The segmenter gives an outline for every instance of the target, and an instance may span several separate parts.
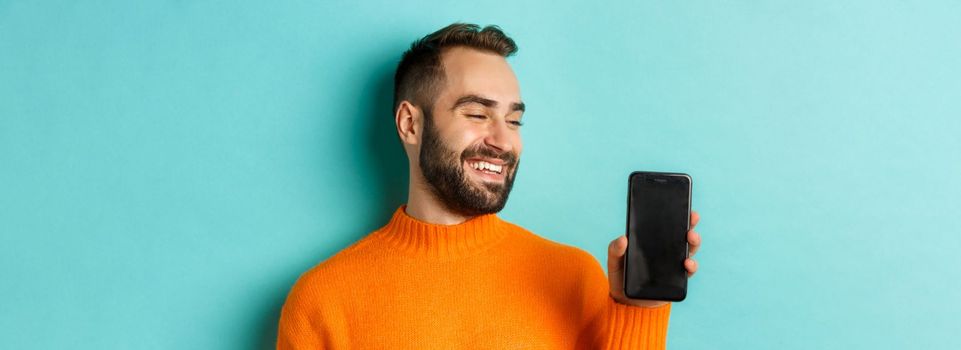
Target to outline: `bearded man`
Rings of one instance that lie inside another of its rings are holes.
[[[627,299],[623,292],[623,257],[627,243],[625,235],[618,236],[609,246],[608,277],[593,256],[578,248],[550,241],[496,216],[505,206],[520,164],[522,116],[525,110],[517,79],[506,59],[518,50],[513,40],[495,26],[455,23],[414,42],[402,58],[395,73],[394,117],[397,133],[409,160],[409,198],[383,226],[301,275],[291,290],[280,315],[277,349],[290,349],[659,349],[664,348],[671,305],[664,301]],[[693,229],[699,218],[693,211],[688,236],[691,257],[700,245],[700,237]],[[684,264],[690,275],[698,269],[695,260],[687,259]]]

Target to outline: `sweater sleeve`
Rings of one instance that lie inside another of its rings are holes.
[[[627,305],[616,302],[610,295],[609,283],[606,275],[596,260],[590,255],[590,261],[588,265],[582,289],[585,293],[584,315],[587,316],[579,342],[579,348],[588,349],[607,349],[611,350],[634,349],[665,349],[667,332],[671,307],[671,303],[652,308]]]
[[[313,286],[303,275],[290,291],[282,308],[278,328],[278,335],[276,347],[278,350],[337,349],[347,348],[345,342],[346,328],[342,317],[336,317],[336,309],[330,299],[323,296],[318,289]]]
[[[606,318],[608,327],[602,334],[601,348],[614,350],[627,349],[665,349],[668,324],[671,304],[669,303],[659,307],[649,308],[626,305],[618,303],[608,295]]]

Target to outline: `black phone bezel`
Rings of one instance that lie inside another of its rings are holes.
[[[628,178],[627,209],[625,234],[628,239],[628,245],[630,245],[630,237],[629,233],[630,227],[630,216],[632,208],[631,203],[631,197],[636,176],[651,176],[678,177],[686,179],[688,185],[687,214],[688,219],[685,233],[690,231],[691,226],[690,219],[692,194],[693,190],[693,181],[690,175],[685,173],[667,172],[639,171],[633,171]],[[627,290],[628,260],[629,249],[626,249],[622,260],[623,266],[622,273],[622,291],[626,297],[633,299],[654,300],[677,302],[685,300],[687,295],[687,283],[685,282],[683,293],[679,298],[674,298],[659,296],[653,299],[646,295],[630,295]],[[685,257],[689,259],[689,244],[685,240]],[[685,279],[689,278],[685,273]]]

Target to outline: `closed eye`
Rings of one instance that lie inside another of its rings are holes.
[[[483,120],[487,119],[487,115],[468,114],[470,115],[465,115],[469,118],[481,120]],[[513,120],[515,121],[506,121],[509,123],[517,127],[520,127],[524,124],[522,122],[518,120]]]

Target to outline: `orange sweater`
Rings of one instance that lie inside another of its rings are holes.
[[[277,349],[432,349],[474,348],[491,349],[664,349],[671,303],[654,309],[617,304],[610,296],[607,278],[596,258],[582,250],[547,240],[492,214],[476,217],[457,225],[438,225],[419,221],[407,215],[401,205],[387,224],[301,275],[288,295],[282,310],[278,332]]]

